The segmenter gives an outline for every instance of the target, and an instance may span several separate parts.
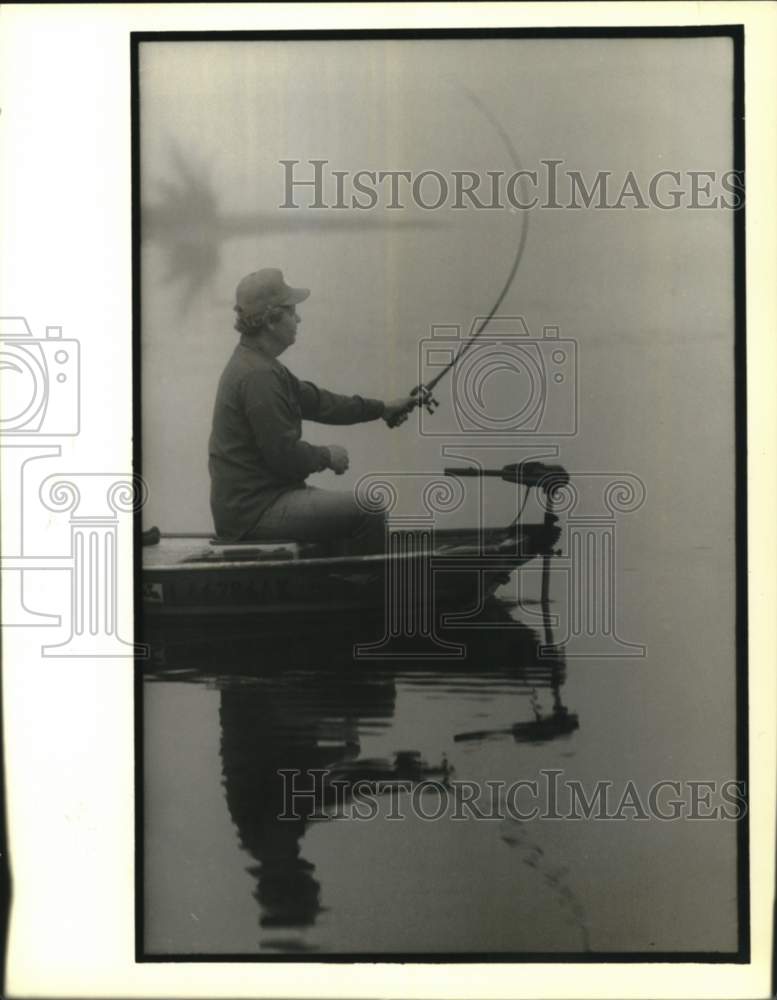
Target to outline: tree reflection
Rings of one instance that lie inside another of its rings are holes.
[[[317,232],[321,234],[374,229],[393,231],[427,229],[441,225],[437,218],[412,216],[408,213],[337,213],[309,208],[229,211],[220,202],[214,182],[200,162],[175,145],[171,147],[171,170],[169,176],[148,185],[156,192],[150,200],[144,196],[141,207],[141,241],[160,246],[167,258],[167,268],[163,278],[164,284],[180,284],[182,308],[188,309],[198,294],[212,286],[218,273],[225,244],[232,239],[257,239],[296,232]]]

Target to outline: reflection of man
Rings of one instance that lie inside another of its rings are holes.
[[[403,420],[416,401],[411,396],[386,403],[379,400],[335,394],[296,379],[277,358],[295,342],[299,318],[295,306],[309,296],[309,290],[286,286],[280,270],[269,268],[247,275],[236,290],[236,328],[242,337],[222,375],[217,392],[209,448],[209,468],[211,479],[211,505],[217,535],[226,540],[261,540],[286,539],[308,542],[348,539],[354,551],[380,551],[384,542],[384,514],[362,511],[351,492],[323,490],[304,484],[309,474],[330,469],[340,476],[349,468],[347,449],[339,445],[315,446],[301,440],[302,418],[338,426],[382,419],[395,425]]]
[[[313,864],[302,855],[302,840],[313,819],[336,804],[349,802],[351,785],[359,779],[344,771],[337,790],[326,794],[322,774],[358,757],[360,725],[364,719],[386,725],[393,716],[396,694],[394,680],[381,671],[352,671],[352,631],[359,623],[346,616],[340,629],[326,630],[316,638],[315,647],[290,635],[276,638],[279,657],[268,657],[285,666],[277,670],[266,669],[267,659],[263,659],[260,688],[225,683],[220,692],[221,756],[224,795],[242,847],[256,862],[248,870],[256,879],[254,897],[261,906],[260,924],[264,928],[313,926],[321,910],[320,887]],[[256,677],[257,667],[257,632],[231,662]],[[293,800],[291,794],[295,787],[303,792]],[[261,642],[266,649],[268,637],[262,633]],[[301,668],[305,677],[304,685],[299,682]],[[284,771],[296,773],[293,780]]]

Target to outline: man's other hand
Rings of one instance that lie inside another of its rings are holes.
[[[333,444],[327,446],[330,454],[330,462],[329,466],[337,475],[341,475],[346,472],[349,467],[349,458],[347,450],[341,446]]]
[[[418,396],[409,395],[392,400],[384,403],[384,412],[382,418],[390,427],[395,427],[406,421],[408,415],[418,404]]]

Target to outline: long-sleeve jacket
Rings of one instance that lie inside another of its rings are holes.
[[[216,397],[209,447],[209,468],[211,480],[211,507],[217,536],[235,541],[249,535],[263,513],[283,492],[303,485],[307,476],[329,467],[330,457],[328,448],[309,444],[302,440],[302,418],[328,424],[347,425],[378,419],[383,414],[384,404],[378,400],[335,394],[295,377],[287,368],[244,337],[236,348],[221,377]]]

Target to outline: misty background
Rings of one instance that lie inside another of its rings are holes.
[[[150,491],[143,524],[174,532],[211,531],[207,447],[216,383],[238,339],[233,327],[234,288],[244,274],[261,267],[280,266],[290,284],[310,287],[296,344],[281,358],[296,375],[336,391],[388,398],[407,393],[419,380],[419,356],[433,326],[452,323],[467,331],[476,317],[487,315],[510,271],[525,214],[516,210],[386,210],[387,194],[373,212],[278,208],[285,200],[283,160],[329,160],[328,170],[460,170],[513,172],[514,165],[495,127],[466,95],[472,92],[510,137],[524,169],[541,169],[541,160],[559,159],[591,183],[599,170],[612,171],[614,195],[631,169],[644,192],[658,170],[688,172],[732,169],[732,49],[729,39],[705,39],[313,41],[144,43],[140,48],[142,255],[142,470]],[[519,270],[499,314],[523,318],[533,338],[549,325],[577,344],[577,433],[498,437],[502,449],[463,446],[450,400],[451,380],[439,387],[440,410],[424,425],[443,437],[420,434],[417,418],[392,432],[382,421],[342,428],[307,423],[303,433],[312,443],[342,443],[350,452],[351,470],[341,478],[325,471],[308,482],[346,490],[367,473],[432,473],[469,459],[496,466],[530,456],[521,443],[558,457],[574,473],[632,474],[645,484],[646,503],[617,522],[620,607],[653,630],[656,589],[686,581],[677,620],[711,623],[687,638],[733,684],[734,632],[734,377],[733,214],[729,209],[643,209],[533,209]],[[445,524],[507,523],[521,499],[513,488],[490,480],[480,510],[477,490],[469,480],[465,504],[446,517]],[[515,396],[532,390],[526,378],[498,371],[483,383],[483,408],[495,414],[516,411]],[[417,492],[402,488],[396,513],[417,511]],[[459,446],[459,461],[442,455],[445,446]],[[720,711],[729,709],[734,688],[729,686]],[[600,501],[578,513],[605,512]]]
[[[487,314],[504,284],[518,245],[523,213],[512,211],[279,209],[285,197],[282,161],[329,161],[327,170],[494,171],[514,172],[514,165],[494,126],[466,95],[474,93],[509,135],[525,170],[557,158],[591,183],[599,170],[612,171],[614,198],[631,170],[644,193],[659,170],[687,173],[732,170],[732,45],[726,38],[681,39],[415,40],[143,43],[140,47],[142,265],[142,471],[150,490],[143,523],[168,531],[211,531],[207,447],[216,383],[238,339],[233,327],[234,288],[243,275],[260,267],[279,266],[290,284],[310,287],[296,344],[281,359],[294,373],[335,391],[387,398],[403,394],[435,371],[419,370],[419,351],[435,324],[463,327]],[[557,458],[574,473],[632,474],[646,486],[645,504],[618,520],[616,629],[620,638],[647,646],[645,659],[570,662],[570,696],[581,717],[580,772],[600,776],[620,766],[642,786],[660,778],[734,778],[735,766],[734,360],[733,215],[728,209],[533,209],[521,264],[499,315],[523,318],[533,338],[549,325],[577,345],[578,433],[505,439],[489,452],[461,443],[446,386],[439,386],[440,409],[428,424],[439,436],[421,435],[415,418],[393,432],[379,422],[341,429],[306,424],[308,441],[345,444],[352,458],[349,474],[311,476],[316,485],[349,489],[365,472],[437,472],[456,461],[441,454],[445,444],[488,466],[522,459],[521,441]],[[643,855],[632,857],[632,824],[617,872],[603,849],[595,894],[613,894],[612,925],[604,939],[617,947],[626,914],[641,914],[650,926],[623,937],[640,944],[660,933],[677,946],[733,947],[736,939],[736,826],[717,823],[707,839],[662,827],[674,875],[658,903],[632,907],[654,885],[657,842],[647,836]],[[527,382],[498,371],[483,384],[484,408],[496,414],[517,410]],[[488,524],[504,523],[516,514],[517,491],[491,480],[486,491]],[[187,726],[184,722],[150,729],[154,761],[164,760]],[[479,516],[477,491],[470,488],[465,506],[450,515],[453,522],[475,525]],[[177,848],[161,856],[160,871],[191,863]],[[337,853],[338,885],[348,880]]]
[[[475,93],[510,136],[524,169],[541,169],[542,159],[559,159],[591,183],[599,170],[613,171],[612,200],[631,169],[646,192],[650,177],[661,169],[726,171],[732,168],[732,51],[728,39],[454,40],[144,43],[140,48],[142,249],[142,376],[143,472],[151,492],[143,520],[169,531],[209,531],[207,444],[216,382],[238,338],[233,328],[234,287],[244,274],[267,265],[280,267],[289,283],[310,287],[297,343],[281,359],[297,374],[331,390],[387,398],[406,393],[419,381],[419,344],[437,324],[460,324],[465,331],[490,309],[508,274],[524,214],[513,210],[386,210],[387,194],[372,212],[279,208],[285,197],[283,159],[298,159],[300,176],[312,176],[311,158],[327,159],[329,170],[475,170],[515,170],[501,138],[466,94]],[[532,337],[551,324],[578,345],[579,432],[572,438],[542,438],[561,445],[560,459],[574,470],[629,471],[643,478],[650,498],[641,522],[647,535],[672,547],[674,532],[691,530],[718,544],[733,531],[733,218],[730,210],[651,209],[533,209],[520,269],[499,314],[524,317]],[[338,442],[350,449],[351,471],[338,479],[329,471],[309,481],[347,489],[365,472],[391,470],[438,471],[442,439],[420,437],[413,419],[394,432],[380,422],[345,429],[306,424],[305,437],[316,443]],[[486,386],[485,404],[499,413],[500,392],[516,394],[517,380],[496,376]],[[450,407],[441,408],[434,421],[456,441]],[[515,499],[506,488],[493,502],[511,507]]]

